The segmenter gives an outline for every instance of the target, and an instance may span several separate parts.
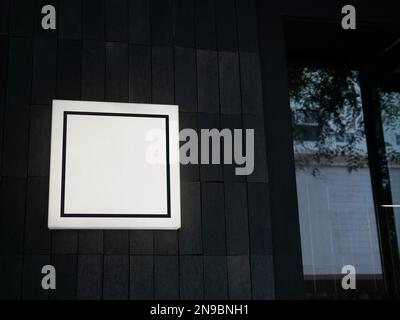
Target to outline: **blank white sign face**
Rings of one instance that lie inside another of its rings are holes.
[[[180,207],[178,106],[53,100],[49,203],[49,229],[178,229],[180,225]]]

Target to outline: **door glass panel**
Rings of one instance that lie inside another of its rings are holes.
[[[291,68],[289,73],[290,91],[290,103],[292,114],[293,142],[296,170],[296,178],[304,274],[307,294],[313,297],[349,297],[347,296],[369,297],[383,290],[383,282],[376,222],[364,127],[358,72],[335,69],[298,68]],[[354,266],[356,273],[356,290],[344,290],[341,284],[343,276],[342,269],[345,265]]]
[[[388,171],[392,199],[392,203],[384,204],[393,207],[396,233],[400,235],[400,92],[386,92],[380,91],[380,102],[382,125],[383,129]],[[400,237],[397,237],[398,247],[400,247]]]

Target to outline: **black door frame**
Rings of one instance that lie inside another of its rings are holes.
[[[302,260],[299,217],[298,212],[292,135],[291,118],[289,104],[286,53],[283,20],[278,12],[259,6],[258,10],[259,16],[259,41],[264,104],[264,121],[266,141],[268,178],[269,176],[273,251],[275,294],[276,299],[304,299],[304,281]]]

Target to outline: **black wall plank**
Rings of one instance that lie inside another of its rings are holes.
[[[123,102],[128,102],[128,66],[129,60],[128,49],[128,45],[125,43],[108,42],[110,43],[106,43],[106,101]]]
[[[249,256],[227,256],[228,275],[229,299],[240,300],[247,299],[251,299],[251,288],[250,271]]]
[[[254,52],[258,50],[258,35],[257,30],[256,7],[255,0],[237,0],[236,2],[238,22],[238,29],[239,49],[242,51]]]
[[[227,238],[227,251],[228,255],[245,255],[249,253],[249,241],[248,218],[247,206],[246,187],[245,183],[224,183],[225,199],[226,230]]]
[[[24,253],[29,254],[51,254],[51,238],[49,229],[47,227],[48,205],[48,177],[29,177],[27,185],[27,200],[25,222]]]
[[[235,1],[229,0],[216,0],[217,31],[217,42],[218,50],[223,51],[236,51],[238,46],[237,43],[237,36],[236,29],[237,31],[236,20],[236,16]]]
[[[200,182],[181,182],[181,227],[179,231],[179,251],[181,255],[198,254],[202,254],[202,231],[201,224],[202,226],[201,213],[200,186]]]
[[[249,222],[250,240],[250,251],[252,255],[261,255],[272,254],[272,246],[270,214],[269,201],[269,193],[265,184],[261,183],[251,183],[247,184],[248,194]]]
[[[120,300],[127,299],[129,294],[129,255],[104,255],[104,271],[103,294],[103,299],[116,299]]]
[[[177,255],[178,253],[178,232],[174,230],[164,230],[162,231],[155,231],[154,234],[154,253],[160,255]]]
[[[32,35],[33,21],[33,14],[34,0],[14,0],[10,2],[11,6],[10,15],[9,20],[10,18],[10,35],[13,36],[20,36],[18,37],[28,36]]]
[[[60,39],[80,39],[82,36],[82,0],[58,0],[58,11],[58,30],[58,35]]]
[[[248,182],[268,182],[267,162],[266,145],[264,125],[263,119],[258,116],[252,115],[244,115],[244,125],[245,129],[254,129],[254,170],[252,174],[246,176]]]
[[[51,230],[52,242],[52,253],[55,254],[76,254],[78,246],[78,232],[75,230],[53,230],[52,232]]]
[[[129,101],[137,103],[151,103],[151,48],[152,47],[148,46],[130,45],[129,60]]]
[[[236,168],[243,166],[236,164],[235,156],[235,152],[237,152],[234,141],[235,137],[234,130],[237,129],[243,129],[243,123],[241,114],[234,114],[236,115],[228,114],[221,114],[221,129],[230,129],[232,137],[232,147],[231,152],[227,152],[232,158],[232,163],[230,164],[224,161],[223,168],[223,176],[224,182],[246,182],[246,176],[242,175],[236,175]],[[222,147],[221,159],[225,159],[225,152],[224,147],[225,143],[224,139],[221,139],[221,149]],[[241,145],[243,146],[244,137],[244,133],[242,131],[242,141]]]
[[[0,0],[0,35],[6,35],[8,34],[9,20],[9,7],[10,1],[8,0]]]
[[[197,72],[198,94],[198,112],[219,113],[220,108],[219,105],[219,91],[218,68],[218,57],[216,51],[202,50],[197,50]]]
[[[79,246],[78,250],[79,254],[99,254],[103,253],[103,234],[104,234],[102,230],[79,230],[78,235],[78,244]]]
[[[168,46],[173,44],[173,21],[172,14],[173,16],[172,0],[151,0],[151,26],[152,44],[158,46]]]
[[[47,177],[49,174],[50,150],[51,128],[51,107],[46,105],[47,106],[31,106],[30,121],[29,146],[29,165],[28,172],[29,176],[34,176]]]
[[[4,125],[4,134],[2,168],[2,176],[16,176],[23,177],[27,175],[28,160],[27,162],[28,155],[29,133],[29,120],[28,111],[20,110],[26,106],[10,106],[5,110]],[[19,109],[17,110],[8,110],[11,108]]]
[[[104,40],[104,36],[105,30],[104,26],[105,24],[105,0],[83,0],[83,21],[82,28],[83,38],[86,39],[100,40]]]
[[[210,138],[208,143],[209,147],[209,154],[208,165],[206,161],[205,163],[201,160],[202,156],[202,152],[200,147],[199,153],[200,151],[200,181],[218,182],[217,181],[223,182],[223,165],[221,160],[219,164],[212,164],[212,139]],[[199,125],[200,135],[201,137],[201,130],[206,129],[210,130],[212,129],[216,129],[220,130],[220,116],[215,114],[201,114],[200,112],[198,121]],[[199,146],[201,145],[200,142],[201,139],[199,139]]]
[[[175,45],[185,47],[194,48],[194,35],[195,34],[194,27],[194,0],[174,0],[174,25]]]
[[[23,271],[22,298],[29,300],[47,300],[49,295],[49,290],[43,290],[41,283],[42,279],[45,275],[41,273],[42,267],[50,264],[50,256],[46,255],[24,255]]]
[[[6,84],[7,79],[8,57],[8,38],[5,36],[0,36],[0,104],[4,104],[6,101]]]
[[[104,100],[105,92],[104,93],[105,79],[105,50],[104,43],[100,41],[94,40],[84,40],[83,43],[82,72],[82,85],[81,94],[83,100],[91,100],[100,101]]]
[[[129,48],[129,101],[137,103],[147,103],[151,102],[151,47],[149,46],[137,45],[131,44]],[[154,232],[150,230],[135,230],[130,232],[130,254],[153,254],[154,250]],[[145,3],[141,0],[137,0],[135,3],[131,2],[131,6],[133,5],[138,7],[138,10],[144,10],[144,7],[149,8],[149,3]],[[131,295],[140,297],[140,293],[131,290]],[[143,42],[149,42],[150,39],[145,40],[143,37]]]
[[[59,99],[78,100],[81,98],[81,72],[82,50],[82,42],[79,40],[59,40],[58,49],[58,61],[57,84],[57,96]]]
[[[255,256],[251,256],[251,264],[252,286],[252,295],[253,299],[265,300],[266,299],[274,299],[274,286],[273,269],[273,265],[272,256],[257,255]]]
[[[189,300],[199,299],[203,299],[204,295],[203,280],[203,256],[188,256],[182,255],[179,262],[180,266],[180,299]]]
[[[228,295],[227,272],[227,256],[204,256],[204,299],[215,300],[227,299]]]
[[[258,53],[253,53],[241,52],[240,55],[240,72],[241,86],[242,108],[243,113],[250,114],[258,115],[262,115],[263,113],[262,86],[261,81],[261,74],[259,57]]]
[[[199,153],[197,149],[190,151],[191,152],[197,153],[197,164],[193,163],[185,164],[181,163],[180,168],[180,177],[181,181],[199,181],[199,172],[200,168],[198,162],[199,164]],[[191,129],[198,133],[198,119],[196,113],[180,113],[179,118],[179,122],[180,132],[184,129]],[[186,150],[185,148],[180,149],[181,155],[181,160],[185,156]],[[189,139],[187,136],[186,140],[180,142],[180,146],[184,145]]]
[[[150,14],[150,1],[144,0],[129,0],[129,41],[134,44],[151,45],[151,37]]]
[[[0,104],[0,164],[2,163],[3,153],[3,135],[5,123],[4,122],[4,115],[5,105]]]
[[[102,299],[103,283],[103,255],[78,255],[77,294],[77,298],[85,300],[90,299]]]
[[[8,76],[7,81],[7,103],[11,105],[29,105],[31,101],[32,60],[32,39],[28,38],[18,38],[10,37],[9,42]]]
[[[96,40],[83,40],[82,73],[82,85],[81,92],[83,100],[91,100],[100,101],[104,99],[105,67],[105,48],[103,42]],[[103,242],[104,232],[101,230],[82,230],[78,232],[79,253],[94,254],[103,253]],[[102,9],[98,8],[99,4],[95,4],[90,1],[85,1],[87,6],[87,11],[91,8],[96,10],[96,12],[103,13]],[[88,37],[95,38],[101,38],[103,35],[90,31]]]
[[[77,255],[54,255],[51,257],[52,263],[56,270],[56,280],[57,278],[56,286],[56,290],[50,290],[49,295],[49,299],[66,299],[70,300],[72,299],[76,299],[77,270]]]
[[[57,40],[54,38],[42,37],[36,36],[34,40],[33,68],[32,91],[32,104],[50,104],[56,95],[57,61]]]
[[[134,231],[130,231],[130,238],[129,236],[130,244],[130,254],[140,255],[144,255],[153,254],[154,250],[154,232],[151,230],[132,230]]]
[[[21,254],[23,250],[23,241],[25,207],[26,185],[25,179],[17,178],[2,178],[0,192],[0,249],[0,253],[11,255]]]
[[[170,104],[174,102],[174,77],[173,56],[173,52],[172,48],[160,47],[152,47],[152,102],[155,103]],[[178,253],[178,236],[176,231],[156,231],[154,234],[154,250],[155,254],[160,254],[169,255]]]
[[[219,183],[201,183],[202,205],[202,214],[203,248],[205,255],[226,255],[225,223],[224,204],[224,195],[223,184]]]
[[[186,48],[177,47],[175,50],[175,101],[179,106],[179,112],[197,112],[197,92],[196,69],[196,63],[195,50]]]
[[[128,7],[127,0],[106,0],[106,7],[105,11],[106,15],[106,41],[128,41]]]
[[[196,36],[196,47],[203,49],[216,49],[216,37],[215,14],[215,4],[214,0],[195,0],[195,14]]]
[[[128,254],[129,252],[129,231],[125,230],[108,230],[104,231],[104,253],[107,254]]]
[[[152,102],[155,103],[166,104],[170,104],[174,103],[174,78],[173,55],[173,49],[165,47],[154,47],[153,45],[152,50]]]
[[[241,105],[240,84],[239,65],[238,54],[231,52],[219,52],[219,71],[220,89],[220,93],[221,113],[232,114],[241,114]]]
[[[153,256],[144,255],[146,256],[130,256],[130,299],[154,299],[154,260]]]
[[[17,300],[21,298],[22,267],[23,263],[23,256],[19,255],[14,255],[12,256],[0,256],[0,300]]]
[[[173,300],[179,298],[179,277],[178,256],[154,256],[155,270],[155,299],[166,300]]]

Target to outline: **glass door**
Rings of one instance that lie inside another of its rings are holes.
[[[374,198],[368,155],[367,140],[365,132],[359,75],[357,71],[338,68],[297,67],[290,67],[289,78],[290,105],[292,113],[293,147],[295,156],[296,178],[304,274],[306,286],[306,296],[314,298],[375,298],[385,293]],[[342,286],[343,273],[352,267],[357,278],[355,290],[345,290]]]
[[[400,256],[399,252],[400,244],[400,164],[400,81],[397,80],[394,86],[386,87],[385,85],[375,88],[378,97],[376,107],[378,110],[377,122],[376,126],[378,130],[379,143],[378,152],[381,181],[380,185],[382,194],[380,206],[382,209],[382,213],[386,219],[385,224],[387,230],[388,248],[385,259],[391,262],[390,268],[393,269],[391,280],[394,284],[393,289],[395,295],[399,296],[399,288],[400,276],[399,272],[400,266]]]
[[[334,22],[288,19],[285,23],[285,28],[290,106],[292,117],[292,131],[303,268],[307,298],[380,298],[400,296],[399,234],[400,230],[400,63],[400,30],[389,26],[359,25],[356,32],[342,31]],[[345,290],[342,281],[350,266],[356,275],[356,289]]]
[[[396,233],[399,234],[400,230],[400,92],[392,91],[385,91],[381,89],[379,92],[380,107],[380,111],[386,159],[387,167],[387,172],[390,183],[382,185],[386,188],[390,187],[391,199],[390,203],[383,203],[381,206],[385,208],[391,208],[393,211]],[[396,241],[400,241],[399,236]],[[398,242],[398,247],[400,247],[400,242]]]

